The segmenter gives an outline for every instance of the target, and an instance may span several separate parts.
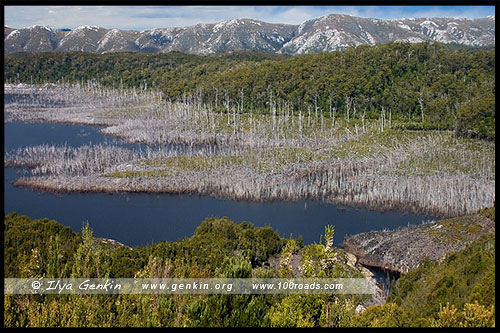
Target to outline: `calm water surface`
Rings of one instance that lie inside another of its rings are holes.
[[[220,200],[209,197],[184,195],[133,193],[127,194],[106,194],[96,193],[74,194],[54,194],[38,192],[25,188],[13,187],[12,182],[21,174],[22,170],[11,168],[4,168],[5,189],[4,204],[5,213],[15,212],[34,218],[51,218],[79,232],[84,222],[88,221],[96,236],[114,239],[130,246],[142,245],[165,240],[172,241],[192,235],[196,227],[207,217],[215,216],[219,217],[226,216],[236,222],[248,221],[257,226],[270,226],[282,236],[302,236],[305,244],[319,242],[325,226],[329,224],[335,225],[335,244],[339,246],[345,236],[373,230],[391,229],[410,224],[417,224],[432,218],[421,215],[400,213],[395,211],[382,212],[359,209],[345,209],[315,201],[259,203],[229,200]],[[99,127],[89,126],[40,123],[5,123],[4,127],[5,131],[5,152],[30,145],[49,144],[75,146],[108,142],[128,146],[119,140],[106,137],[99,132]]]

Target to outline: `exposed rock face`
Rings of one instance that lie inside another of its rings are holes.
[[[495,41],[494,17],[473,20],[469,19],[437,18],[428,19],[426,18],[394,20],[383,20],[353,17],[348,15],[328,15],[315,19],[307,21],[299,26],[296,36],[284,45],[279,53],[301,54],[344,49],[350,46],[382,44],[395,41],[416,43],[431,40],[446,43],[455,43],[474,46],[494,45]]]
[[[129,249],[133,249],[131,247],[117,241],[113,239],[101,238],[95,238],[96,244],[101,244],[107,245],[111,247],[117,249],[115,248],[125,247]]]
[[[188,27],[159,28],[143,31],[130,31],[114,29],[106,29],[94,26],[82,26],[73,30],[65,29],[59,30],[46,26],[35,26],[18,29],[4,26],[4,50],[6,54],[17,52],[80,51],[100,53],[119,52],[162,52],[177,51],[196,54],[208,54],[239,50],[249,50],[276,53],[299,54],[338,50],[357,45],[372,45],[394,41],[409,42],[420,42],[429,40],[447,43],[455,43],[473,46],[495,45],[495,17],[490,17],[477,19],[427,18],[392,20],[383,20],[354,17],[347,15],[332,14],[304,22],[300,25],[276,24],[250,19],[237,19],[211,24],[199,24]]]
[[[299,278],[302,276],[302,272],[300,269],[300,264],[302,257],[303,256],[299,253],[293,253],[290,260],[290,264],[292,271],[292,273],[294,277]],[[272,257],[268,259],[268,264],[269,262],[270,267],[274,268],[278,273],[280,270],[281,255],[277,255],[279,256]]]
[[[346,238],[343,243],[345,250],[355,255],[358,259],[358,263],[404,273],[419,266],[427,258],[434,260],[442,260],[448,253],[463,250],[466,245],[485,233],[495,233],[495,223],[488,218],[478,215],[469,215],[463,217],[459,217],[391,231],[375,231],[355,235]]]

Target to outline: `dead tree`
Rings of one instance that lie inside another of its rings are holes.
[[[345,106],[346,108],[346,119],[348,123],[349,121],[349,116],[350,110],[352,103],[352,98],[350,96],[346,96]]]
[[[424,114],[423,97],[423,92],[421,91],[419,96],[418,98],[418,102],[420,106],[421,110],[421,119],[423,125],[424,122]]]

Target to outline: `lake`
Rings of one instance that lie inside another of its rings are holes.
[[[392,229],[410,224],[418,224],[433,218],[421,215],[391,211],[385,212],[339,207],[318,201],[284,202],[276,201],[263,203],[216,199],[211,197],[168,194],[155,194],[139,193],[117,194],[89,193],[61,194],[43,193],[26,188],[14,187],[11,183],[22,173],[22,169],[4,168],[4,213],[16,212],[34,219],[45,218],[54,219],[80,233],[83,223],[88,222],[96,237],[111,238],[130,246],[144,245],[152,242],[171,241],[191,236],[203,220],[212,216],[222,217],[226,216],[238,223],[244,221],[250,222],[257,226],[270,226],[282,236],[302,236],[305,244],[318,243],[326,225],[330,224],[335,225],[335,245],[340,245],[345,236],[373,230]],[[110,142],[134,149],[141,145],[128,145],[120,140],[102,135],[97,126],[72,125],[48,123],[4,123],[5,152],[30,145],[47,144],[77,146]]]

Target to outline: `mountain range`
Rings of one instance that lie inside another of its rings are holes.
[[[455,18],[414,18],[387,20],[355,17],[347,15],[330,14],[295,25],[268,23],[252,19],[237,19],[211,24],[199,24],[187,27],[159,28],[141,31],[110,29],[94,26],[82,26],[75,29],[57,29],[47,26],[35,26],[17,29],[4,26],[4,50],[6,54],[18,52],[83,51],[99,53],[122,52],[165,52],[176,51],[195,54],[208,54],[239,50],[246,50],[297,55],[311,53],[341,50],[351,46],[380,44],[394,41],[415,43],[425,41],[432,41],[461,44],[471,46],[490,46],[495,44],[495,16],[475,19]]]

